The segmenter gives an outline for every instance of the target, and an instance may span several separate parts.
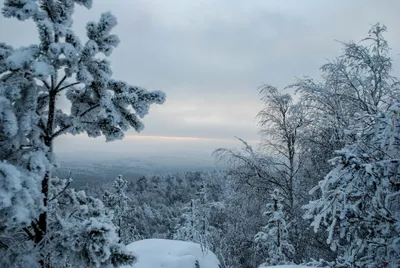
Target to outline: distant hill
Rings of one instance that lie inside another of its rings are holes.
[[[70,173],[73,180],[73,186],[79,188],[88,185],[103,183],[114,180],[117,175],[122,174],[126,180],[134,180],[145,174],[164,173],[171,173],[189,171],[195,171],[215,169],[219,169],[223,166],[215,164],[214,159],[209,156],[207,157],[188,153],[186,156],[165,155],[161,156],[149,156],[133,157],[128,155],[112,153],[113,154],[99,153],[80,152],[78,153],[57,153],[58,159],[60,166],[56,171],[56,175],[63,178],[67,178]]]

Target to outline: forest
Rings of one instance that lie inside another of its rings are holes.
[[[400,82],[394,75],[390,47],[385,38],[386,26],[379,23],[373,25],[363,40],[339,42],[338,47],[339,57],[327,60],[316,79],[308,76],[295,79],[282,89],[268,84],[260,85],[258,92],[263,108],[257,115],[260,143],[254,146],[238,136],[236,148],[216,148],[212,154],[216,162],[223,163],[224,169],[146,174],[130,176],[117,175],[87,186],[72,183],[74,174],[60,173],[54,141],[60,136],[84,134],[93,138],[104,138],[109,142],[122,139],[129,128],[139,132],[144,128],[143,118],[154,104],[162,105],[167,98],[163,91],[151,91],[114,79],[109,57],[120,41],[112,31],[118,20],[110,13],[103,13],[98,22],[87,22],[85,42],[73,32],[72,21],[75,5],[91,8],[93,0],[4,0],[2,16],[22,21],[33,20],[38,32],[38,43],[18,48],[0,42],[0,267],[119,267],[134,264],[138,257],[125,247],[132,242],[152,238],[196,242],[205,254],[209,251],[217,255],[220,268],[247,268],[280,265],[300,265],[312,267],[346,267],[391,268],[400,267]],[[59,99],[62,94],[71,106],[68,111],[59,107]]]

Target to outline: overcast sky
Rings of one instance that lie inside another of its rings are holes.
[[[151,112],[144,120],[145,130],[139,134],[129,132],[126,140],[107,144],[101,139],[94,140],[83,137],[62,137],[57,144],[59,151],[69,151],[130,152],[134,155],[139,155],[147,151],[154,154],[177,154],[189,151],[208,154],[216,147],[231,147],[239,144],[232,140],[235,135],[256,142],[258,138],[255,117],[262,106],[256,89],[265,82],[282,88],[294,81],[296,77],[307,75],[318,78],[320,66],[340,53],[340,44],[334,40],[346,41],[353,40],[357,41],[366,36],[370,27],[378,21],[388,26],[387,40],[392,48],[392,55],[395,61],[395,74],[399,75],[400,33],[400,0],[375,1],[361,0],[346,1],[290,0],[283,1],[249,0],[95,0],[92,10],[78,8],[74,17],[74,28],[84,41],[84,24],[90,20],[96,20],[102,12],[110,11],[117,16],[119,23],[115,30],[122,42],[111,57],[115,77],[149,89],[160,89],[167,93],[167,102],[161,106],[153,106]],[[37,35],[32,24],[1,18],[0,25],[2,40],[15,46],[26,45],[36,41]]]

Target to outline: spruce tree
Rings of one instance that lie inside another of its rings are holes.
[[[194,242],[200,244],[203,253],[207,253],[209,249],[210,245],[210,236],[209,216],[210,210],[209,205],[206,198],[206,185],[204,181],[200,186],[196,194],[198,198],[190,200],[192,201],[183,208],[183,213],[180,220],[181,222],[177,224],[173,238],[177,240],[189,241]]]
[[[290,263],[290,256],[294,254],[294,249],[289,240],[289,235],[282,203],[283,199],[279,194],[279,190],[275,189],[271,195],[272,202],[266,205],[267,209],[264,214],[268,219],[268,223],[255,237],[255,242],[258,246],[258,249],[265,255],[265,265],[277,265]]]
[[[328,234],[327,242],[333,250],[338,251],[337,267],[400,267],[400,243],[398,226],[400,211],[400,183],[398,174],[400,170],[400,120],[399,116],[400,110],[400,104],[393,104],[386,112],[373,115],[363,115],[358,118],[358,122],[348,132],[357,140],[345,146],[331,162],[336,165],[327,176],[313,190],[320,190],[322,195],[319,199],[312,201],[305,206],[306,211],[305,218],[311,219],[315,232],[324,227]]]
[[[128,203],[130,199],[126,194],[127,185],[127,181],[123,179],[122,175],[119,175],[113,183],[112,191],[105,191],[103,197],[103,201],[105,206],[113,211],[113,221],[118,229],[118,235],[123,243],[126,244],[132,243],[136,234],[133,233],[136,228],[131,221],[128,216],[132,208],[130,208]]]

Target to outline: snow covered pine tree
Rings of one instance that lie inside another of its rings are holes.
[[[279,194],[279,190],[275,189],[271,195],[273,203],[269,203],[266,205],[267,211],[263,214],[268,217],[268,223],[261,232],[257,233],[255,237],[255,242],[258,246],[258,248],[262,253],[266,255],[265,259],[265,263],[260,266],[291,264],[289,257],[294,254],[294,249],[289,241],[289,237],[282,203],[283,199]]]
[[[365,267],[369,268],[388,267],[400,267],[400,235],[398,226],[400,218],[400,182],[399,178],[400,166],[400,117],[400,104],[394,104],[383,114],[361,116],[353,132],[357,138],[356,142],[348,145],[338,152],[339,156],[332,160],[337,166],[314,188],[321,190],[322,194],[321,198],[310,202],[304,207],[307,211],[305,218],[312,220],[312,225],[317,232],[321,226],[327,228],[328,236],[327,242],[333,250],[338,250],[338,257],[336,267]]]
[[[89,137],[98,137],[104,135],[107,141],[122,139],[125,131],[132,127],[138,132],[144,127],[139,118],[146,115],[152,103],[162,104],[165,99],[164,93],[157,91],[151,92],[113,79],[108,57],[119,42],[118,36],[109,33],[117,23],[116,18],[109,13],[102,14],[99,22],[89,22],[86,27],[87,42],[82,43],[72,30],[72,16],[76,3],[90,9],[93,0],[5,0],[2,11],[5,17],[21,20],[31,20],[36,24],[39,35],[39,44],[15,49],[3,43],[0,44],[0,204],[0,231],[2,235],[2,247],[0,253],[8,258],[2,257],[2,261],[15,261],[29,254],[18,250],[11,244],[14,239],[8,239],[9,244],[3,240],[22,228],[38,252],[35,258],[43,266],[48,267],[52,265],[46,251],[47,240],[57,239],[48,235],[49,217],[47,210],[49,205],[52,174],[55,164],[52,141],[61,135],[87,133]],[[110,260],[113,265],[134,260],[133,256],[121,254],[109,249],[117,247],[111,243],[108,250],[102,249],[111,253],[101,259],[87,265],[98,266]],[[57,98],[64,92],[72,107],[69,113],[59,108]],[[89,257],[96,254],[87,243]],[[87,239],[93,239],[94,233],[89,233]],[[98,239],[108,240],[106,236]],[[104,56],[96,57],[100,52]],[[54,194],[52,199],[58,196]]]
[[[198,243],[200,246],[203,254],[206,254],[210,248],[210,241],[211,239],[209,221],[210,210],[206,195],[206,183],[203,181],[197,193],[198,198],[191,200],[190,204],[185,206],[183,209],[184,211],[181,217],[181,222],[177,224],[175,233],[172,237],[176,240],[188,241]]]
[[[111,192],[106,190],[103,195],[103,202],[106,207],[113,211],[113,220],[114,224],[118,227],[118,235],[121,240],[124,244],[128,244],[134,242],[134,233],[135,229],[131,222],[127,220],[127,215],[129,211],[129,207],[128,204],[129,198],[126,194],[126,190],[128,182],[122,178],[122,175],[119,175],[113,183],[113,191]]]
[[[196,194],[198,197],[198,209],[200,221],[199,231],[200,235],[200,243],[201,249],[203,253],[207,253],[210,248],[210,239],[211,241],[210,228],[209,222],[210,214],[210,208],[207,199],[207,185],[203,179],[202,185],[201,183],[200,188]]]
[[[47,234],[43,241],[47,245],[41,249],[41,254],[48,257],[48,263],[50,263],[55,267],[93,267],[109,267],[132,261],[132,256],[128,251],[124,245],[120,243],[120,239],[113,221],[113,214],[99,199],[88,196],[84,191],[76,191],[73,189],[67,189],[68,183],[65,179],[51,178],[49,188],[49,203],[47,209],[48,217],[47,221],[48,223]]]

